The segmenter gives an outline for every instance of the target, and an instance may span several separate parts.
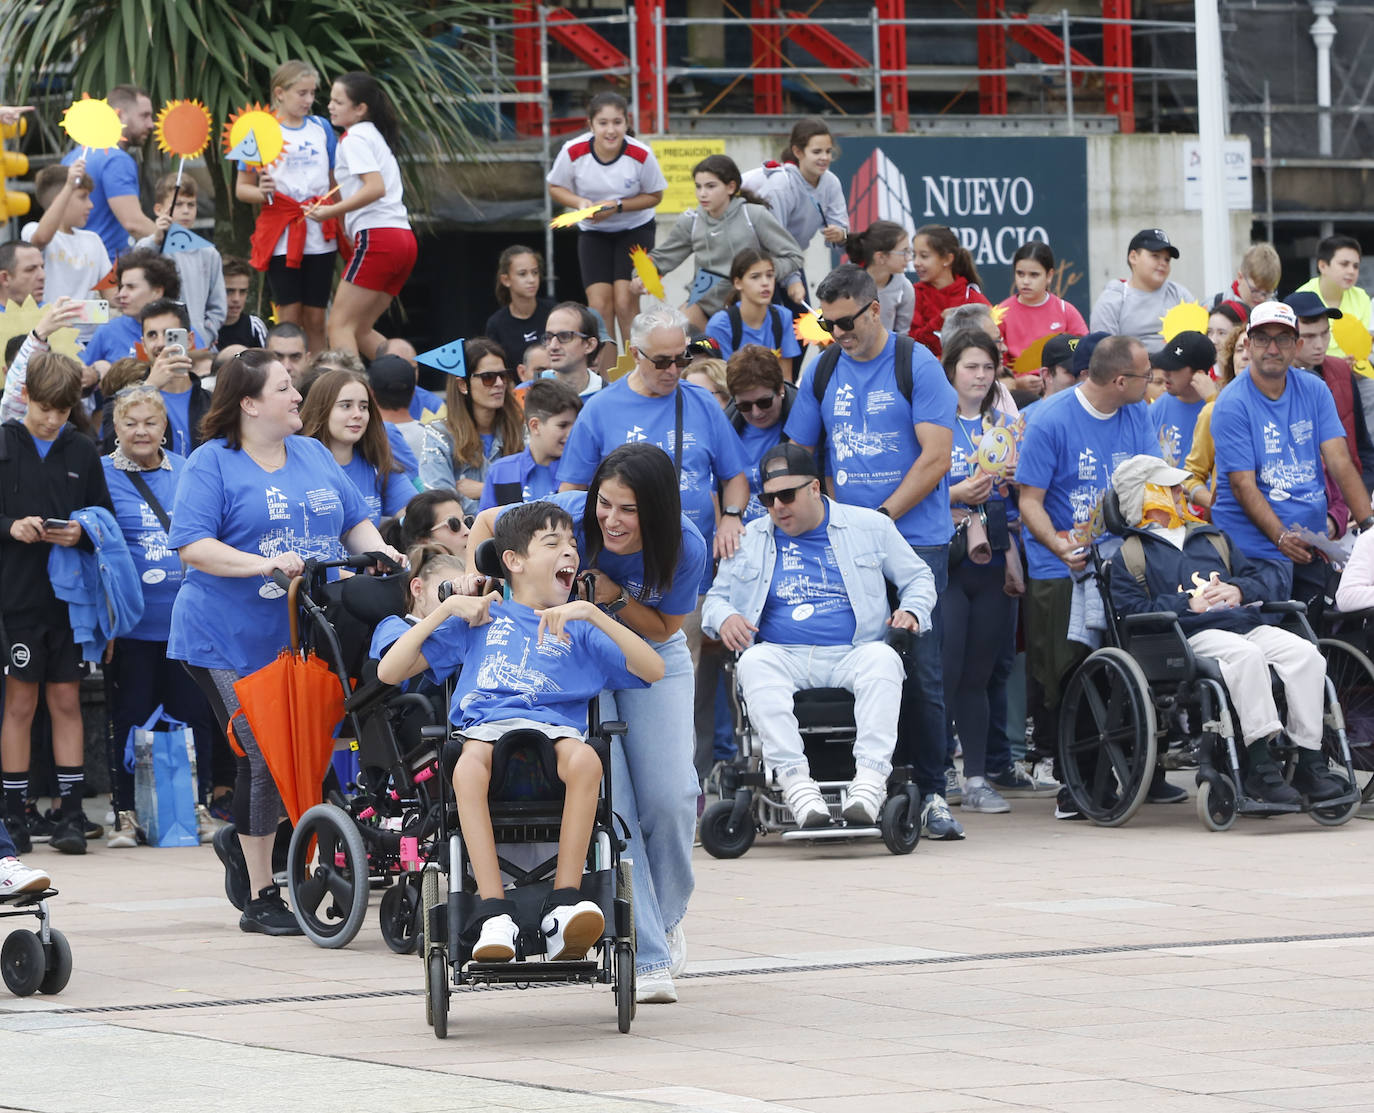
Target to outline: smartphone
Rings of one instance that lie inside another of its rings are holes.
[[[48,518],[43,521],[43,528],[46,530],[60,530],[65,529],[72,523],[68,520]]]
[[[181,328],[172,328],[165,331],[166,348],[179,347],[182,355],[186,354],[189,350],[189,337],[188,330]]]
[[[109,301],[102,299],[85,299],[77,302],[81,311],[76,323],[87,324],[104,324],[109,322]]]

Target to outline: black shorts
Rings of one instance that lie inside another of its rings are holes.
[[[298,304],[318,308],[327,307],[332,290],[337,253],[333,251],[322,254],[304,255],[300,269],[286,266],[286,254],[272,256],[267,273],[273,303],[279,306]]]
[[[58,683],[78,681],[86,671],[82,655],[69,626],[60,621],[48,626],[6,628],[7,654],[5,661],[5,674],[16,679],[32,683]]]
[[[596,284],[610,284],[616,281],[630,281],[634,272],[630,257],[630,251],[638,245],[649,251],[655,243],[655,222],[651,220],[641,226],[618,232],[581,231],[578,238],[578,252],[581,274],[584,287]]]

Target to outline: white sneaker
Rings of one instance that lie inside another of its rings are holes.
[[[687,959],[687,943],[683,926],[680,922],[676,927],[667,932],[667,941],[670,959],[669,976],[674,978],[680,976],[685,970]]]
[[[7,857],[0,860],[0,898],[9,897],[19,893],[41,891],[50,887],[51,879],[46,872],[26,866],[16,857]]]
[[[636,1003],[641,1004],[676,1003],[678,999],[672,979],[669,973],[665,971],[653,974],[636,974]]]
[[[866,826],[876,823],[887,796],[887,776],[865,769],[859,769],[846,790],[846,802],[842,813],[843,819],[852,824]]]
[[[806,774],[796,774],[782,783],[784,802],[800,828],[809,829],[828,825],[831,820],[830,812],[816,781]]]
[[[138,846],[138,831],[139,827],[136,815],[133,811],[119,811],[109,829],[106,841],[107,848],[132,848]]]
[[[605,924],[604,917],[598,905],[591,900],[582,900],[575,904],[557,907],[545,915],[541,922],[541,929],[547,940],[546,956],[553,961],[584,959],[591,947],[601,938]]]
[[[509,962],[516,956],[516,942],[519,932],[518,927],[509,915],[503,914],[489,918],[483,922],[480,934],[471,956],[475,961],[488,962]]]
[[[960,807],[971,811],[988,814],[999,814],[1011,812],[1011,807],[1007,802],[990,783],[985,782],[975,786],[966,785]]]

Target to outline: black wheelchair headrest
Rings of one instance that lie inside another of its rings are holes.
[[[1103,524],[1109,534],[1122,535],[1129,524],[1124,521],[1120,507],[1118,495],[1114,488],[1109,487],[1104,493],[1102,502]]]
[[[407,601],[406,588],[409,578],[409,571],[403,571],[386,576],[358,575],[339,581],[339,601],[345,611],[369,628],[375,628],[384,618],[405,613]]]
[[[474,562],[477,572],[487,577],[495,579],[506,579],[506,574],[494,539],[489,538],[481,542],[475,550]]]

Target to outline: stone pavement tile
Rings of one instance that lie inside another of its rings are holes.
[[[962,1088],[963,1092],[1001,1102],[1018,1109],[1057,1109],[1082,1101],[1112,1102],[1118,1110],[1153,1109],[1156,1100],[1179,1095],[1179,1091],[1164,1089],[1144,1083],[1104,1078],[1060,1082],[1006,1085],[988,1084],[980,1080],[967,1082]]]
[[[799,1108],[817,1113],[1011,1113],[1014,1108],[1005,1104],[968,1094],[950,1091],[889,1094],[864,1092],[862,1084],[844,1096],[798,1099],[793,1102]]]
[[[1374,1082],[1338,1084],[1242,1091],[1228,1095],[1236,1099],[1251,1101],[1268,1109],[1307,1111],[1360,1108],[1367,1110],[1374,1106]]]
[[[1348,1077],[1352,1068],[1374,1074],[1374,1067],[1371,1063],[1370,1046],[1368,1042],[1363,1043],[1329,1044],[1318,1046],[1291,1047],[1259,1046],[1252,1049],[1238,1049],[1233,1056],[1240,1060],[1268,1065],[1296,1067],[1304,1070],[1334,1073]]]
[[[1151,1098],[1147,1106],[1140,1107],[1151,1113],[1272,1113],[1273,1107],[1238,1098],[1234,1095],[1227,1096],[1168,1093],[1161,1091],[1159,1095]],[[1055,1113],[1126,1113],[1138,1107],[1124,1106],[1119,1101],[1091,1101],[1064,1103],[1054,1107]]]
[[[663,1113],[671,1113],[671,1107],[682,1107],[714,1113],[805,1113],[799,1107],[729,1094],[719,1090],[686,1086],[657,1086],[638,1090],[618,1090],[609,1092],[610,1096],[627,1099],[657,1102],[667,1107]]]
[[[836,1069],[862,1079],[888,1079],[918,1084],[921,1089],[944,1090],[971,1090],[975,1084],[982,1085],[1070,1081],[1099,1076],[1091,1063],[1082,1070],[1071,1071],[1051,1066],[1009,1062],[983,1055],[980,1048],[977,1055],[949,1052],[929,1053],[918,1056],[902,1055],[850,1059],[836,1065]],[[858,1083],[860,1089],[873,1088],[864,1083]]]
[[[1331,1085],[1331,1075],[1287,1067],[1260,1066],[1248,1063],[1245,1067],[1204,1072],[1174,1073],[1174,1063],[1170,1061],[1156,1063],[1156,1074],[1152,1080],[1159,1086],[1180,1091],[1201,1094],[1232,1094],[1262,1090],[1280,1090],[1295,1087],[1321,1087]]]

